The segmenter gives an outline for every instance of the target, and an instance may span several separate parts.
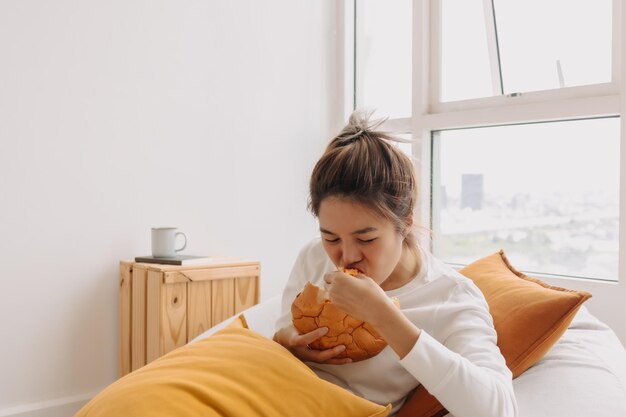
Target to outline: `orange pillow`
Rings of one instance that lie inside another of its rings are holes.
[[[246,320],[244,315],[240,313],[240,315],[234,318],[225,328],[240,328],[249,329],[249,327]]]
[[[279,344],[249,329],[237,328],[237,324],[219,331],[210,337],[191,343],[172,351],[143,367],[121,378],[100,392],[77,413],[74,417],[168,417],[199,416],[208,417],[231,416],[290,416],[309,417],[326,416],[349,417],[383,417],[389,414],[392,405],[384,406],[371,402],[320,378],[304,363]],[[240,317],[232,323],[244,324]]]
[[[473,280],[474,284],[482,291],[490,310],[498,338],[497,343],[514,378],[518,376],[542,358],[566,330],[583,302],[592,296],[589,292],[577,291],[549,285],[535,278],[529,277],[515,269],[506,258],[503,250],[478,260],[458,271]],[[399,411],[398,417],[433,417],[447,414],[443,406],[420,385],[412,396]]]

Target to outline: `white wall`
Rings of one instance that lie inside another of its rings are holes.
[[[0,260],[2,266],[0,316],[0,416],[40,409],[41,415],[63,415],[64,405],[84,398],[115,380],[117,368],[117,261],[149,253],[150,226],[175,224],[189,235],[188,254],[219,254],[259,259],[262,264],[262,300],[280,292],[300,245],[315,234],[315,221],[306,211],[307,178],[325,140],[341,126],[342,102],[338,99],[336,33],[337,16],[334,2],[302,0],[212,0],[139,0],[87,1],[7,0],[0,2]]]

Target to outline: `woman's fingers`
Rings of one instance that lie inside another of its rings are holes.
[[[305,347],[311,343],[325,335],[328,331],[328,327],[321,327],[305,334],[296,336],[294,341],[293,346],[303,346]]]
[[[339,345],[330,349],[320,350],[318,354],[318,358],[319,362],[326,363],[330,363],[334,362],[335,364],[340,363],[350,363],[345,360],[352,361],[348,358],[339,358],[335,359],[335,357],[344,352],[346,348],[345,345]]]
[[[330,359],[324,362],[326,364],[341,365],[350,363],[353,361],[349,358],[341,358],[337,359],[333,358],[334,359]]]
[[[322,350],[308,349],[308,348],[304,351],[298,352],[300,353],[300,357],[307,361],[319,363],[334,364],[344,364],[353,362],[350,358],[335,358],[345,350],[345,345],[340,345],[333,348]]]
[[[294,326],[289,326],[280,330],[274,335],[273,339],[290,350],[293,354],[302,360],[320,363],[333,364],[344,364],[352,362],[350,358],[336,358],[336,356],[342,353],[345,349],[345,345],[340,345],[330,349],[320,350],[309,348],[309,344],[325,335],[328,331],[328,327],[322,327],[300,336]]]
[[[319,350],[310,348],[309,345],[329,332],[327,327],[322,327],[308,333],[298,336],[294,342],[294,346],[293,350],[297,350],[297,356],[306,361],[331,364],[343,364],[350,363],[352,359],[346,358],[335,358],[347,349],[344,345],[339,345],[329,349]]]

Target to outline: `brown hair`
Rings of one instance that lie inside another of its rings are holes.
[[[347,198],[359,203],[394,223],[396,230],[405,237],[404,243],[412,249],[416,244],[416,237],[412,225],[412,215],[417,199],[417,181],[413,165],[409,157],[391,143],[405,141],[387,133],[375,130],[383,121],[369,121],[371,113],[356,111],[350,116],[348,124],[344,128],[329,144],[313,170],[310,181],[309,209],[317,218],[321,202],[328,197]]]

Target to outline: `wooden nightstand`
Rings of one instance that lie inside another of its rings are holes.
[[[212,326],[259,302],[260,262],[229,259],[218,259],[213,262],[201,265],[177,266],[141,263],[130,261],[120,261],[119,292],[119,377],[139,368],[166,353],[185,344]]]

